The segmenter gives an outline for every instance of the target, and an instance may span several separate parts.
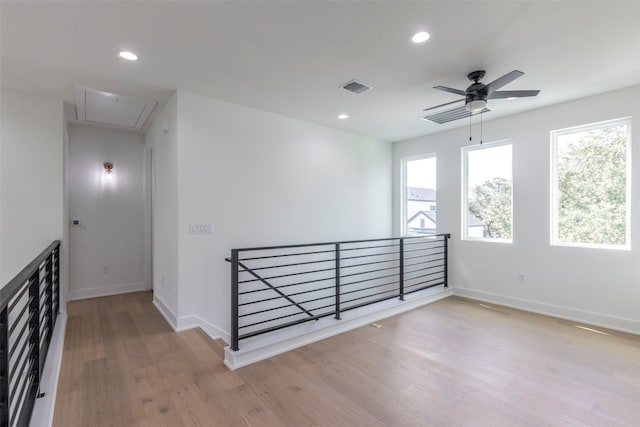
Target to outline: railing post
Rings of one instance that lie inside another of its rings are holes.
[[[239,350],[238,312],[239,294],[238,274],[239,260],[238,250],[234,249],[231,252],[231,326],[231,348],[234,352]]]
[[[399,243],[399,262],[400,266],[399,275],[399,299],[404,302],[404,238],[400,238]]]
[[[8,305],[0,313],[0,426],[9,426],[9,384],[8,353],[9,349],[8,336]]]
[[[341,319],[340,298],[340,273],[340,243],[336,243],[335,246],[335,319],[339,320]]]
[[[443,236],[444,248],[444,287],[447,288],[448,286],[448,240],[450,235],[448,234],[447,234]]]

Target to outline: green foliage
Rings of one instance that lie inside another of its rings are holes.
[[[627,128],[625,124],[601,129],[597,129],[559,138],[557,156],[558,196],[558,239],[563,242],[602,244],[624,244],[626,237],[626,142]]]
[[[505,239],[511,239],[512,209],[512,181],[504,178],[495,178],[480,185],[474,186],[468,194],[468,203],[469,211],[474,215],[479,218],[483,225],[483,236],[488,238]]]

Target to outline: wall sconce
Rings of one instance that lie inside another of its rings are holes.
[[[105,176],[107,180],[110,180],[113,172],[113,163],[109,162],[105,162],[103,165],[105,170]]]

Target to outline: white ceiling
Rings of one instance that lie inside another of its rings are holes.
[[[464,120],[440,126],[420,119],[422,108],[457,99],[454,95],[431,89],[436,84],[464,89],[469,84],[465,74],[476,69],[487,69],[486,83],[516,68],[526,74],[503,89],[542,89],[538,98],[512,101],[492,100],[484,120],[640,83],[640,2],[517,1],[369,2],[364,1],[230,2],[14,2],[1,2],[1,77],[3,87],[58,97],[74,102],[73,84],[164,102],[178,89],[391,141],[435,132],[468,123]],[[358,96],[338,88],[353,78],[375,87]],[[433,37],[425,45],[412,45],[407,40],[420,28],[429,31]],[[140,61],[128,64],[114,55],[116,51],[125,48],[138,53]],[[341,122],[335,117],[345,111],[351,118]]]

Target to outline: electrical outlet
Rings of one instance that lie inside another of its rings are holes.
[[[525,278],[524,274],[518,274],[518,283],[520,284],[524,284],[525,282]]]
[[[103,274],[107,274],[109,271],[109,265],[104,265],[103,268]]]

